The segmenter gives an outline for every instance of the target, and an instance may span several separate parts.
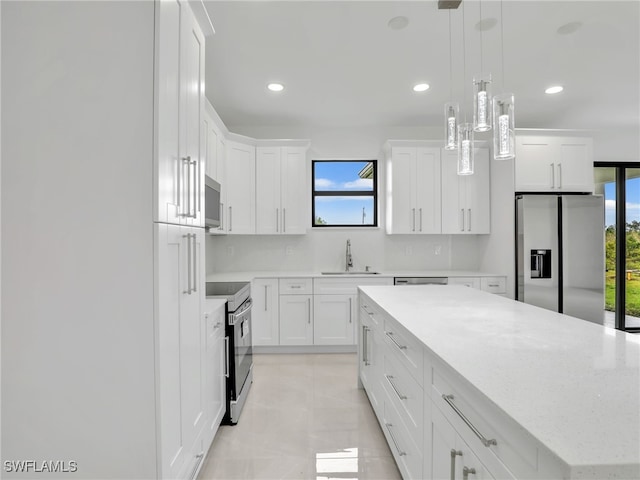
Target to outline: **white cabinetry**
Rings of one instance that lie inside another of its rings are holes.
[[[205,156],[203,150],[205,144],[202,129],[204,106],[204,36],[191,10],[185,2],[175,1],[159,1],[159,28],[157,57],[158,97],[157,113],[158,145],[155,186],[155,220],[160,222],[198,226],[203,226]]]
[[[515,192],[585,192],[592,193],[594,189],[593,164],[593,139],[581,137],[563,137],[519,135],[516,137]]]
[[[490,234],[490,176],[489,153],[487,148],[475,148],[475,166],[473,175],[457,175],[457,153],[442,149],[442,233],[453,234]]]
[[[481,289],[481,278],[475,277],[451,277],[447,280],[449,285],[459,285],[477,289]]]
[[[205,343],[205,329],[201,316],[204,287],[204,229],[156,223],[155,232],[157,251],[156,263],[157,267],[158,357],[159,367],[157,371],[159,404],[162,412],[159,419],[162,478],[186,477],[185,472],[202,460],[203,448],[201,435],[205,424],[205,411],[202,378],[202,354]]]
[[[313,344],[313,311],[312,278],[299,278],[297,279],[279,279],[279,286],[280,294],[279,298],[280,328],[280,345],[309,345]]]
[[[226,198],[227,204],[225,208],[226,220],[226,231],[230,234],[255,234],[255,189],[256,185],[255,168],[255,146],[233,141],[227,141],[224,165]]]
[[[252,280],[251,293],[253,302],[252,317],[253,334],[252,335],[253,344],[258,346],[267,345],[279,345],[279,290],[277,278],[265,279],[260,278]]]
[[[331,345],[354,345],[355,321],[356,317],[355,310],[356,300],[355,295],[314,295],[314,344]]]
[[[441,233],[441,217],[440,148],[423,146],[408,146],[406,142],[387,142],[387,199],[386,230],[388,234],[426,234]]]
[[[257,146],[256,151],[256,234],[304,234],[309,218],[305,215],[307,202],[305,201],[308,184],[306,154],[307,146]]]
[[[221,184],[220,201],[221,212],[220,213],[220,226],[215,231],[215,233],[225,233],[227,228],[226,221],[226,200],[225,167],[226,141],[216,121],[217,115],[215,111],[209,102],[205,101],[206,106],[203,124],[204,134],[203,134],[205,145],[203,149],[206,160],[206,174]]]
[[[205,324],[206,346],[203,365],[205,409],[205,418],[206,422],[203,441],[203,450],[207,450],[215,435],[225,413],[225,398],[226,394],[225,385],[225,367],[226,363],[225,354],[225,303],[215,300],[205,300]],[[212,302],[215,306],[210,306]]]

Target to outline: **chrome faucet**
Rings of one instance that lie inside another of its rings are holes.
[[[346,266],[346,272],[349,272],[350,268],[354,267],[353,266],[353,262],[351,252],[351,244],[349,239],[347,239],[346,244],[346,256],[345,260]]]

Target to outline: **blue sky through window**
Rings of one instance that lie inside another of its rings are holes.
[[[627,223],[634,221],[640,221],[640,177],[626,180],[626,219]],[[616,193],[615,182],[611,182],[604,185],[605,207],[605,226],[615,225],[616,221],[615,215],[615,210],[616,202],[615,197]]]

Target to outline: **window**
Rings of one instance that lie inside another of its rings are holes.
[[[373,160],[313,160],[312,165],[312,227],[365,227],[377,226],[377,162]]]

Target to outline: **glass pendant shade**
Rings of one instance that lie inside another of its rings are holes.
[[[515,158],[515,130],[514,107],[514,95],[510,93],[504,93],[495,96],[492,101],[494,126],[493,138],[494,150],[494,160],[510,160]]]
[[[470,175],[474,173],[474,133],[473,124],[469,123],[459,124],[458,133],[458,148],[457,175]]]
[[[473,77],[473,93],[474,113],[473,122],[474,130],[478,132],[490,131],[492,127],[491,114],[491,74],[480,74]]]
[[[455,150],[457,147],[457,133],[458,123],[459,107],[457,103],[446,103],[444,111],[445,129],[445,150]]]

